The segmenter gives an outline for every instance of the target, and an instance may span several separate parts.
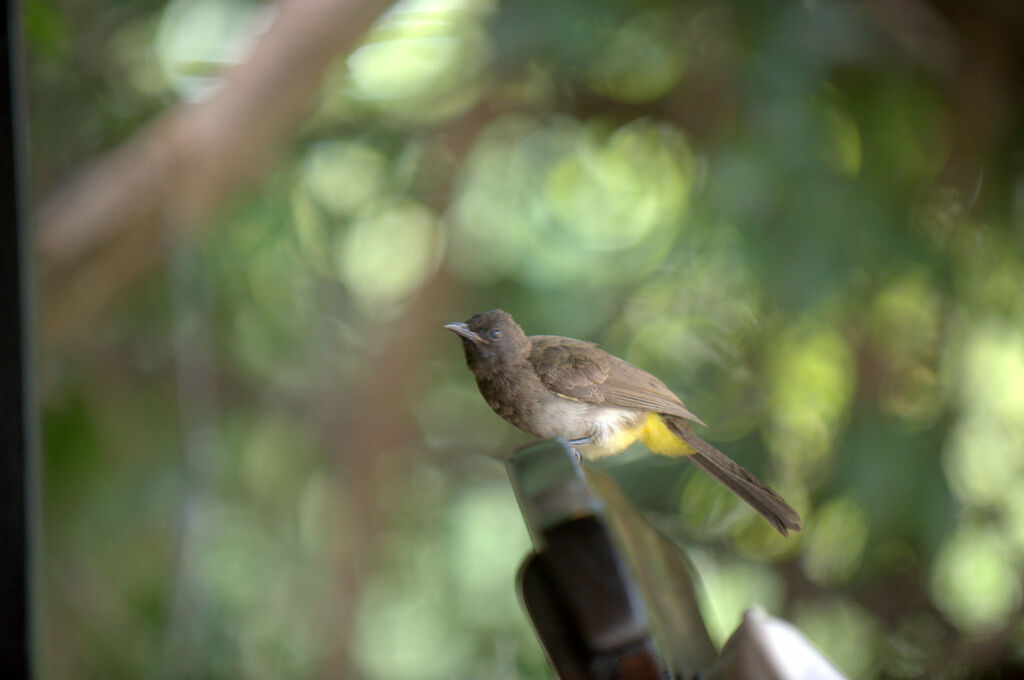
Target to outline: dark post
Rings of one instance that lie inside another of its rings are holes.
[[[0,677],[18,679],[31,676],[30,571],[30,500],[35,496],[30,491],[35,415],[32,406],[31,348],[29,295],[30,267],[28,230],[22,212],[24,193],[22,169],[24,123],[22,111],[19,4],[16,0],[6,0],[1,37],[0,76],[3,81],[0,91],[0,279]]]

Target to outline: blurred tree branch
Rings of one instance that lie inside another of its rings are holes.
[[[338,520],[349,532],[346,544],[337,556],[337,588],[329,595],[333,600],[324,643],[330,651],[326,677],[358,677],[349,654],[348,642],[352,636],[357,606],[355,599],[376,561],[378,546],[375,540],[394,518],[389,517],[392,496],[380,492],[388,484],[401,486],[414,461],[409,458],[410,443],[420,438],[409,404],[402,396],[414,393],[414,386],[422,377],[419,369],[433,350],[434,343],[448,339],[437,335],[438,319],[456,318],[461,311],[456,288],[443,269],[422,285],[408,305],[400,321],[401,333],[389,332],[384,326],[378,329],[382,344],[367,360],[366,377],[357,393],[341,394],[320,401],[314,408],[322,425],[323,446],[334,455],[337,497],[344,500],[343,516]],[[477,107],[438,131],[438,156],[446,156],[453,166],[460,164],[482,130],[493,120],[494,113],[487,105]],[[445,213],[456,172],[441,172],[430,186],[422,187],[421,198],[438,215]]]
[[[159,264],[163,248],[202,226],[211,213],[235,192],[259,178],[309,109],[324,72],[335,57],[352,49],[377,17],[391,4],[388,0],[284,0],[274,21],[255,45],[249,59],[230,70],[218,91],[201,102],[175,107],[83,171],[66,186],[44,199],[36,213],[41,298],[41,341],[50,347],[70,339],[143,275]]]
[[[909,56],[944,83],[952,114],[953,146],[942,180],[955,188],[965,197],[965,203],[972,203],[971,194],[977,194],[986,165],[996,147],[1016,120],[1015,115],[1024,99],[1024,92],[1019,75],[1024,64],[1024,5],[1014,0],[995,0],[983,3],[959,3],[948,0],[905,0],[899,4],[867,0],[863,4],[868,16]]]

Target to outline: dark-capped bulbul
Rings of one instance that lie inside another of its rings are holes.
[[[566,337],[545,335],[527,336],[509,314],[499,309],[474,315],[464,323],[451,323],[444,326],[461,337],[466,359],[484,399],[499,416],[527,433],[542,438],[563,437],[583,458],[594,459],[619,453],[638,440],[654,453],[670,456],[684,456],[745,501],[784,536],[803,527],[799,514],[778,494],[695,433],[690,422],[704,425],[665,384],[650,374],[600,349],[596,344]]]

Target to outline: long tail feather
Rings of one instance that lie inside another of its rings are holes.
[[[734,493],[760,514],[784,536],[788,536],[790,530],[800,531],[802,527],[802,520],[799,515],[780,495],[696,434],[686,421],[670,416],[661,416],[670,429],[696,451],[686,457]]]

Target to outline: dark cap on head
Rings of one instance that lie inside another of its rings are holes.
[[[467,360],[472,367],[482,362],[504,364],[522,360],[529,356],[530,346],[529,340],[510,314],[500,309],[496,309],[476,314],[463,323],[451,323],[443,326],[462,337]]]

